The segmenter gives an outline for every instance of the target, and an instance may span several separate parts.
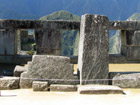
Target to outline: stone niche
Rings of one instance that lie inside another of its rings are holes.
[[[127,60],[132,61],[139,61],[140,59],[140,52],[139,54],[140,50],[140,41],[139,43],[140,35],[140,31],[129,30],[125,31],[123,36],[125,36],[125,38],[120,40],[124,40],[121,42],[123,42],[121,46],[121,54],[126,56]],[[127,41],[124,41],[125,40]]]
[[[36,29],[35,33],[36,35],[37,50],[37,54],[41,54],[54,55],[61,55],[61,33],[62,35],[60,28],[59,30],[57,29]]]
[[[48,84],[74,84],[74,85],[79,83],[78,76],[74,76],[73,71],[74,73],[74,69],[73,64],[70,64],[70,59],[69,57],[57,56],[41,55],[34,55],[32,60],[33,61],[28,64],[28,68],[27,72],[25,72],[21,74],[20,87],[23,88],[30,88],[32,87],[32,83],[34,80],[47,81],[50,83]]]
[[[107,17],[98,15],[83,15],[81,20],[80,37],[79,49],[78,64],[78,68],[80,71],[80,80],[81,84],[106,84],[109,82],[102,80],[108,78],[108,74],[109,68],[108,69],[109,61],[109,21]]]
[[[6,28],[8,29],[0,29],[0,55],[12,55],[16,54],[15,47],[15,30],[11,28],[12,29],[8,28],[10,29]]]

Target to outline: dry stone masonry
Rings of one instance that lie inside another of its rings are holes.
[[[49,86],[52,91],[76,91],[77,87],[78,86],[74,86],[78,84],[84,85],[91,84],[108,84],[108,81],[107,81],[109,72],[108,67],[109,63],[140,63],[140,30],[140,21],[109,21],[106,16],[96,15],[89,15],[87,14],[82,16],[81,22],[65,21],[51,21],[29,20],[0,20],[0,63],[16,64],[23,65],[28,63],[26,71],[22,70],[25,68],[17,66],[15,69],[15,76],[20,76],[20,78],[10,78],[8,77],[4,78],[0,78],[0,89],[15,89],[19,88],[32,88],[36,91],[44,91],[48,90]],[[61,56],[61,40],[62,30],[73,30],[71,29],[80,30],[80,34],[79,53],[78,57],[72,57],[72,59],[69,57],[65,57]],[[35,35],[37,55],[32,56],[30,55],[22,55],[17,51],[21,49],[18,38],[20,37],[17,31],[21,29],[34,29]],[[113,84],[122,87],[140,87],[139,78],[139,73],[134,73],[136,74],[132,74],[126,75],[127,74],[118,75],[114,75],[110,78],[113,78]],[[109,30],[121,30],[121,55],[109,55]],[[114,93],[114,89],[116,93],[123,93],[121,89],[117,87],[102,87],[98,86],[92,87],[94,86],[88,87],[79,88],[80,93],[84,92],[91,93]],[[72,62],[77,63],[78,58],[78,67],[80,74],[74,75],[74,68]],[[124,78],[121,82],[117,80]],[[126,81],[127,78],[130,78],[130,80]]]
[[[2,77],[4,78],[0,78],[0,89],[3,90],[8,90],[15,89],[19,89],[19,83],[20,79],[17,77]]]
[[[50,91],[64,92],[73,92],[77,91],[77,86],[75,85],[61,85],[59,84],[55,85],[57,84],[52,84],[50,87]]]
[[[40,81],[34,81],[32,85],[33,91],[48,91],[49,86],[48,82]]]
[[[18,51],[20,47],[18,45],[18,38],[19,38],[18,34],[18,30],[23,29],[34,29],[35,31],[36,46],[37,54],[41,54],[56,55],[61,55],[61,30],[65,29],[72,30],[72,29],[79,30],[80,28],[80,22],[66,21],[49,21],[31,20],[0,20],[0,63],[20,64],[25,64],[32,59],[32,56],[22,55],[18,55]]]
[[[28,66],[28,70],[22,74],[21,75],[20,86],[21,88],[25,86],[29,88],[31,88],[31,83],[32,85],[33,80],[39,79],[40,80],[45,80],[49,82],[49,84],[55,83],[56,84],[78,84],[79,82],[78,77],[73,75],[74,69],[73,64],[70,64],[70,58],[68,57],[57,56],[41,55],[34,55],[32,61]],[[30,80],[26,79],[29,78],[30,78]]]

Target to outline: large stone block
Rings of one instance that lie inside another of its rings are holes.
[[[34,81],[32,85],[33,91],[48,91],[48,86],[49,88],[48,82],[42,81]]]
[[[17,89],[19,88],[19,78],[17,77],[4,77],[0,78],[0,89],[3,90]]]
[[[79,86],[78,88],[78,92],[81,94],[124,94],[124,93],[122,89],[116,86],[102,85],[86,85],[82,86]]]
[[[140,88],[140,73],[133,73],[129,74],[119,74],[113,77],[112,85],[118,86],[122,88]]]
[[[20,86],[23,87],[28,88],[28,87],[30,88],[33,81],[34,80],[48,80],[50,85],[51,84],[53,83],[56,84],[77,84],[79,83],[78,76],[74,76],[73,71],[74,73],[74,69],[73,64],[70,64],[70,59],[69,57],[57,56],[40,55],[34,55],[33,57],[32,64],[31,62],[29,66],[28,64],[28,69],[27,73],[22,73],[21,77]],[[31,78],[31,80],[29,79],[31,81],[28,81],[28,78]],[[25,78],[27,79],[24,79]]]
[[[122,49],[122,54],[125,55],[127,60],[132,61],[139,61],[140,59],[140,52],[139,54],[140,50],[140,46],[136,45],[135,46],[133,45],[124,45],[120,48]]]
[[[32,56],[30,55],[15,55],[11,56],[0,56],[0,63],[5,64],[17,64],[18,65],[23,64],[27,64],[27,62],[32,60]]]
[[[15,55],[16,54],[15,49],[15,30],[11,28],[12,29],[0,29],[0,55]]]
[[[79,49],[78,64],[78,68],[80,71],[80,78],[81,84],[107,84],[107,82],[105,81],[96,81],[96,79],[106,79],[108,78],[108,74],[109,54],[109,32],[108,30],[109,26],[109,22],[108,18],[104,16],[94,15],[83,15],[82,18],[81,23],[81,27]]]
[[[135,45],[140,45],[140,31],[136,31],[135,30],[134,35],[132,38],[132,44]]]
[[[32,84],[34,80],[33,78],[29,78],[30,76],[26,73],[28,72],[23,72],[20,77],[20,88],[24,89],[28,88],[32,88]]]
[[[64,92],[72,92],[77,91],[77,86],[75,85],[62,85],[58,84],[60,85],[52,84],[50,87],[50,91]]]
[[[25,72],[26,70],[27,72],[27,67],[23,66],[21,66],[17,65],[14,70],[14,76],[16,77],[20,77],[21,73]]]

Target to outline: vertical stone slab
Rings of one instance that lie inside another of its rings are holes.
[[[132,39],[134,36],[134,32],[136,31],[132,30],[126,30],[126,44],[128,45],[132,45],[133,41],[132,43]]]
[[[140,46],[140,31],[136,31],[135,30],[134,35],[132,38],[132,45],[136,45]]]
[[[80,71],[80,84],[84,85],[85,84],[107,84],[107,81],[103,81],[97,80],[95,79],[106,79],[108,78],[108,74],[109,56],[109,21],[107,17],[98,15],[83,15],[82,18],[81,22],[80,35],[79,51],[78,64],[78,68]]]
[[[0,29],[0,55],[15,55],[16,51],[15,50],[15,30],[11,28],[12,29],[8,28],[10,29],[6,28],[8,29]]]

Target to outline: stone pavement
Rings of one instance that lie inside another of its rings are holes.
[[[140,105],[139,101],[140,93],[140,89],[136,89],[128,90],[130,89],[125,90],[126,94],[127,95],[80,95],[79,93],[75,92],[66,93],[62,92],[33,92],[33,90],[27,90],[29,89],[24,90],[20,89],[22,90],[6,90],[2,91],[2,97],[0,97],[0,105],[133,105]]]

